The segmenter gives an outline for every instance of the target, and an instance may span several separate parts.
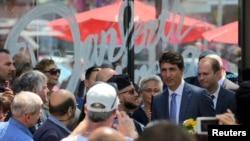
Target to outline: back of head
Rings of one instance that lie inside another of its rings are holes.
[[[33,114],[37,112],[38,110],[40,111],[41,106],[43,103],[40,97],[36,94],[32,92],[26,91],[21,91],[15,95],[11,105],[11,112],[13,117],[17,117],[17,118],[21,117],[25,114]]]
[[[86,102],[88,111],[97,112],[108,112],[112,111],[118,107],[119,101],[117,94],[117,92],[115,88],[109,84],[104,82],[98,82],[92,86],[87,93]]]
[[[111,117],[111,116],[118,107],[119,103],[119,99],[117,95],[117,91],[116,88],[109,84],[104,82],[96,82],[88,91],[86,97],[86,102],[87,114],[89,119],[94,122],[100,122],[105,121]]]
[[[22,74],[21,75],[16,81],[13,86],[13,90],[16,94],[17,93],[21,91],[32,91],[34,88],[38,90],[42,90],[43,88],[43,83],[45,83],[46,84],[48,80],[46,76],[46,75],[39,71],[35,70],[30,70],[32,71],[28,71]]]
[[[237,120],[238,123],[241,124],[246,125],[250,125],[250,94],[250,81],[245,81],[241,83],[240,84],[239,89],[237,90],[235,94],[236,98],[236,104],[237,104],[235,116]]]
[[[59,90],[52,93],[50,97],[49,104],[49,110],[52,115],[55,115],[60,116],[65,115],[68,111],[69,108],[75,109],[76,108],[76,104],[74,94],[67,90],[63,89],[59,89]]]
[[[118,74],[116,71],[111,68],[105,68],[101,69],[97,74],[96,79],[96,81],[108,82],[106,81],[114,75]]]
[[[187,132],[187,130],[178,125],[177,125],[166,120],[159,120],[157,121],[153,121],[149,123],[136,141],[195,141],[195,137]]]
[[[93,72],[102,70],[100,69],[102,68],[95,66],[91,67],[86,70],[85,76],[85,79],[89,79],[92,73]]]
[[[16,77],[18,77],[22,74],[28,71],[33,70],[33,68],[31,64],[32,63],[21,61],[23,62],[17,62],[15,63],[16,73]]]
[[[208,55],[212,54],[216,54],[214,51],[210,50],[206,50],[202,52],[201,53],[199,56],[199,60],[207,56]]]
[[[125,140],[122,134],[116,130],[110,127],[100,127],[96,129],[90,134],[90,135],[88,139],[90,141],[125,141]]]

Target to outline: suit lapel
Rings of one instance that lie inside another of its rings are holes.
[[[187,112],[187,109],[189,108],[187,108],[190,102],[191,98],[192,95],[190,89],[189,91],[189,87],[187,83],[184,83],[184,87],[183,89],[181,101],[180,108],[179,117],[179,121],[183,121],[186,119],[183,119],[187,116],[185,116]]]
[[[223,101],[225,96],[226,96],[224,91],[222,87],[221,86],[218,94],[218,97],[216,105],[216,109],[215,107],[216,111],[216,113],[221,113],[223,106],[224,101],[223,103]]]
[[[165,111],[164,109],[163,112],[167,119],[168,118],[169,120],[169,94],[168,89],[166,89],[163,94],[163,99],[162,97],[163,103],[164,105],[162,106],[166,107]]]

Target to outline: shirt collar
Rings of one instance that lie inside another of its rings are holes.
[[[177,88],[175,91],[173,91],[168,88],[169,94],[170,97],[172,93],[176,93],[178,95],[182,95],[183,90],[184,86],[184,82],[186,82],[182,79],[181,83]]]
[[[51,121],[64,129],[66,130],[64,131],[68,131],[66,132],[71,133],[71,131],[61,122],[57,119],[51,115],[49,115],[48,119],[51,120]]]

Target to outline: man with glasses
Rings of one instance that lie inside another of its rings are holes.
[[[48,118],[35,132],[33,137],[34,141],[46,141],[50,140],[57,141],[62,139],[69,135],[71,133],[70,129],[74,129],[78,120],[74,119],[76,106],[76,101],[74,95],[70,91],[62,89],[59,89],[59,90],[52,93],[49,102],[49,108],[50,114]]]
[[[138,108],[138,104],[137,99],[138,101],[138,96],[139,96],[135,88],[128,75],[122,74],[118,75],[114,75],[106,82],[110,82],[115,83],[117,84],[119,101],[120,101],[119,110],[120,111],[125,111],[129,116]],[[137,132],[140,133],[142,132],[144,127],[143,124],[142,124],[134,119],[133,119]]]

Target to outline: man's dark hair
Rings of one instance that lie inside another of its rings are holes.
[[[166,120],[155,120],[157,121],[152,121],[146,126],[144,130],[136,140],[137,141],[195,141],[195,139],[194,135],[189,134],[182,126],[176,124]]]
[[[0,53],[3,53],[10,54],[9,50],[1,48],[0,49]]]
[[[49,103],[49,111],[51,114],[62,115],[66,114],[68,110],[69,107],[72,107],[74,110],[76,107],[74,100],[71,98],[69,98],[67,99],[62,103],[58,105],[51,105],[51,103]]]
[[[163,63],[169,63],[175,65],[177,65],[179,69],[184,69],[184,61],[182,55],[180,53],[172,51],[167,51],[169,52],[164,52],[160,58],[159,59],[159,65]]]
[[[95,66],[88,68],[86,71],[85,75],[85,79],[89,79],[92,73],[92,72],[97,71],[99,71],[101,68],[97,66]]]

